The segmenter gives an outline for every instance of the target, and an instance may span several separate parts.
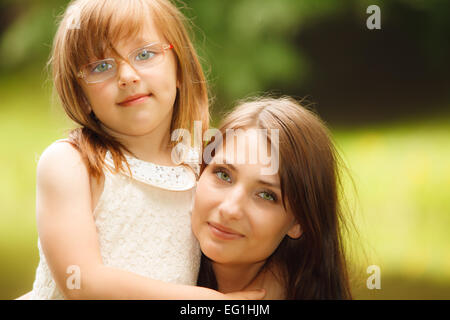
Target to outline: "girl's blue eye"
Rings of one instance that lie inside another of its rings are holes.
[[[231,178],[226,172],[222,171],[218,171],[215,173],[218,178],[224,181],[229,182],[231,181]]]
[[[113,68],[112,64],[106,62],[102,62],[95,66],[95,67],[92,72],[97,73],[101,73],[110,70],[112,68]]]
[[[259,193],[258,192],[258,197],[259,195],[262,199],[270,201],[276,201],[276,196],[275,196],[272,194],[268,192],[264,191]]]
[[[155,54],[156,53],[146,50],[142,50],[144,51],[140,51],[136,56],[136,60],[140,61],[144,61],[152,58]]]

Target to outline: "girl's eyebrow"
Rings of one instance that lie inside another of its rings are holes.
[[[158,43],[158,41],[151,41],[139,38],[139,40],[134,41],[134,45],[132,49],[129,49],[129,51],[127,54],[128,56],[128,54],[152,44]],[[111,57],[118,55],[117,56],[123,59],[122,55],[118,52],[115,46],[113,46],[105,51],[105,54],[106,58]]]
[[[138,40],[134,42],[135,46],[135,49],[138,49],[144,47],[148,45],[159,43],[164,43],[164,41],[160,41],[159,39],[154,39],[150,40],[150,39],[139,38]]]

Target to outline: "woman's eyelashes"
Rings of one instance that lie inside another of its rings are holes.
[[[218,167],[213,169],[213,172],[217,177],[219,179],[222,181],[230,183],[231,181],[231,176],[227,171],[225,168]]]
[[[277,202],[277,198],[276,194],[270,191],[262,191],[258,193],[258,196],[264,200],[270,201],[275,203]]]

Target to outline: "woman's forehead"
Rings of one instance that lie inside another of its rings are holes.
[[[240,145],[237,141],[232,147],[229,139],[222,147],[216,150],[215,155],[212,159],[211,163],[217,165],[225,165],[237,174],[241,176],[247,176],[253,180],[258,181],[263,180],[272,184],[279,184],[279,176],[278,172],[272,172],[269,170],[273,165],[273,161],[277,161],[276,159],[272,159],[271,154],[265,154],[258,151],[268,149],[264,146],[258,146],[256,142],[250,139],[247,143]]]
[[[229,163],[242,164],[249,164],[268,165],[268,162],[275,159],[271,159],[278,156],[274,149],[276,147],[276,143],[272,143],[273,138],[277,138],[276,134],[272,136],[272,132],[265,129],[253,128],[249,128],[245,129],[227,129],[222,139],[222,143],[217,146],[216,155],[223,158],[226,157]]]

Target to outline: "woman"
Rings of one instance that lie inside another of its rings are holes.
[[[266,289],[266,299],[351,299],[342,234],[344,223],[338,200],[339,173],[337,155],[326,128],[319,118],[290,98],[274,99],[265,98],[240,104],[224,121],[220,129],[221,133],[206,149],[214,151],[212,160],[204,169],[198,183],[192,219],[193,231],[200,243],[203,255],[198,285],[215,289],[225,293],[236,291],[260,288]],[[264,143],[267,138],[270,145],[272,169],[274,160],[279,168],[278,173],[262,174],[263,165],[261,161],[251,164],[250,157],[257,152],[261,155],[266,147]],[[225,132],[231,129],[241,131],[230,138]],[[245,149],[236,147],[236,140],[245,141]]]

